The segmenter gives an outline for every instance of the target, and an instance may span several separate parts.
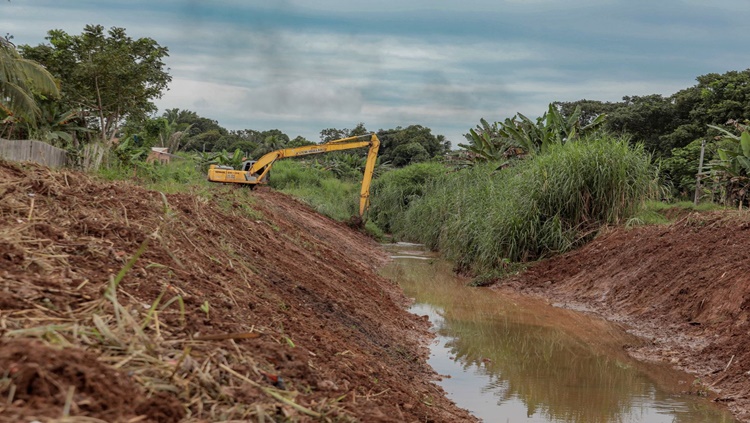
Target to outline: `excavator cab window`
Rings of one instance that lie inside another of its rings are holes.
[[[244,171],[249,171],[252,166],[255,162],[254,160],[247,160],[243,162],[242,161],[241,169]]]

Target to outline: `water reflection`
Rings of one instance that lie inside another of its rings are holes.
[[[437,335],[429,362],[438,373],[451,376],[440,382],[453,400],[487,422],[682,422],[735,422],[730,415],[702,399],[678,394],[689,389],[690,377],[662,367],[635,362],[623,353],[622,345],[640,342],[607,322],[574,312],[555,308],[545,303],[483,289],[465,287],[466,281],[452,275],[450,264],[433,257],[428,260],[398,259],[382,271],[384,275],[397,281],[408,296],[416,298],[413,313],[429,316]],[[401,245],[393,255],[413,257],[415,251],[406,252]]]

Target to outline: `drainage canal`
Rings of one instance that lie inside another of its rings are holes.
[[[485,422],[562,422],[595,423],[612,422],[675,423],[736,422],[729,413],[693,393],[699,390],[691,376],[673,370],[664,365],[642,363],[632,359],[623,350],[624,345],[641,342],[613,324],[582,313],[553,307],[545,302],[486,289],[466,287],[467,280],[454,276],[450,263],[422,251],[420,247],[412,244],[395,244],[387,246],[395,260],[382,270],[382,274],[398,283],[409,297],[415,299],[411,312],[430,317],[436,337],[431,346],[429,363],[442,378],[439,383],[459,406],[467,409]]]

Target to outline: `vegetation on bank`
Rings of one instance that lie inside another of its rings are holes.
[[[590,238],[602,225],[622,222],[637,212],[645,201],[659,194],[656,169],[642,146],[632,147],[626,140],[606,136],[551,146],[548,152],[497,171],[497,162],[490,162],[459,171],[430,174],[422,168],[421,176],[430,175],[419,196],[414,196],[415,189],[402,191],[405,195],[401,199],[392,197],[399,189],[397,182],[419,172],[409,168],[393,171],[394,176],[378,180],[373,193],[373,213],[387,214],[390,227],[397,237],[425,243],[429,248],[439,250],[448,258],[455,261],[459,269],[479,273],[503,267],[510,262],[531,260],[568,250]]]

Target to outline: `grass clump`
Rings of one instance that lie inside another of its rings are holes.
[[[726,208],[716,203],[708,202],[700,203],[696,205],[690,201],[681,201],[670,203],[671,202],[653,201],[647,201],[644,206],[644,210],[648,210],[660,213],[666,213],[672,210],[680,210],[688,212],[703,212],[721,210]]]
[[[384,174],[373,182],[371,189],[371,198],[370,217],[373,222],[385,232],[394,233],[402,232],[405,228],[404,214],[411,202],[422,197],[427,184],[445,174],[447,170],[444,165],[437,163],[419,163],[407,167],[390,171]]]
[[[274,163],[270,180],[270,186],[275,189],[297,198],[308,204],[318,212],[335,220],[346,222],[351,222],[353,217],[359,217],[359,206],[362,175],[357,175],[356,179],[337,176],[335,171],[313,166],[303,161],[279,161]],[[364,232],[376,239],[380,240],[385,237],[383,229],[367,217],[372,216],[372,207],[366,216]]]
[[[168,163],[138,161],[126,164],[116,162],[108,166],[101,167],[96,174],[100,177],[107,180],[129,180],[149,189],[167,193],[190,192],[194,191],[197,184],[207,186],[206,174],[200,170],[199,166],[192,157],[187,156],[182,159],[175,159]]]
[[[660,201],[647,201],[644,205],[632,218],[627,221],[626,226],[630,227],[635,226],[659,224],[667,224],[675,221],[693,212],[705,212],[726,209],[720,205],[713,203],[700,203],[696,206],[693,202],[687,201],[681,201],[672,203]]]
[[[553,146],[548,152],[497,172],[497,163],[486,163],[463,171],[441,175],[426,184],[423,195],[416,199],[394,220],[399,222],[399,236],[421,242],[433,249],[438,249],[448,258],[455,261],[458,269],[481,273],[504,267],[508,261],[521,262],[568,250],[593,236],[601,225],[622,222],[639,210],[642,203],[657,194],[657,174],[650,157],[641,146],[631,147],[627,141],[611,137],[602,137]]]
[[[270,186],[275,189],[293,196],[307,203],[317,211],[335,220],[345,221],[359,214],[359,193],[361,181],[353,181],[337,179],[333,173],[323,169],[311,167],[302,162],[296,161],[277,161],[273,166],[271,173]]]
[[[270,175],[271,174],[269,181],[270,186],[277,190],[290,189],[304,187],[320,187],[324,179],[330,179],[334,177],[332,173],[320,168],[311,167],[300,161],[286,160],[281,160],[274,162]]]

